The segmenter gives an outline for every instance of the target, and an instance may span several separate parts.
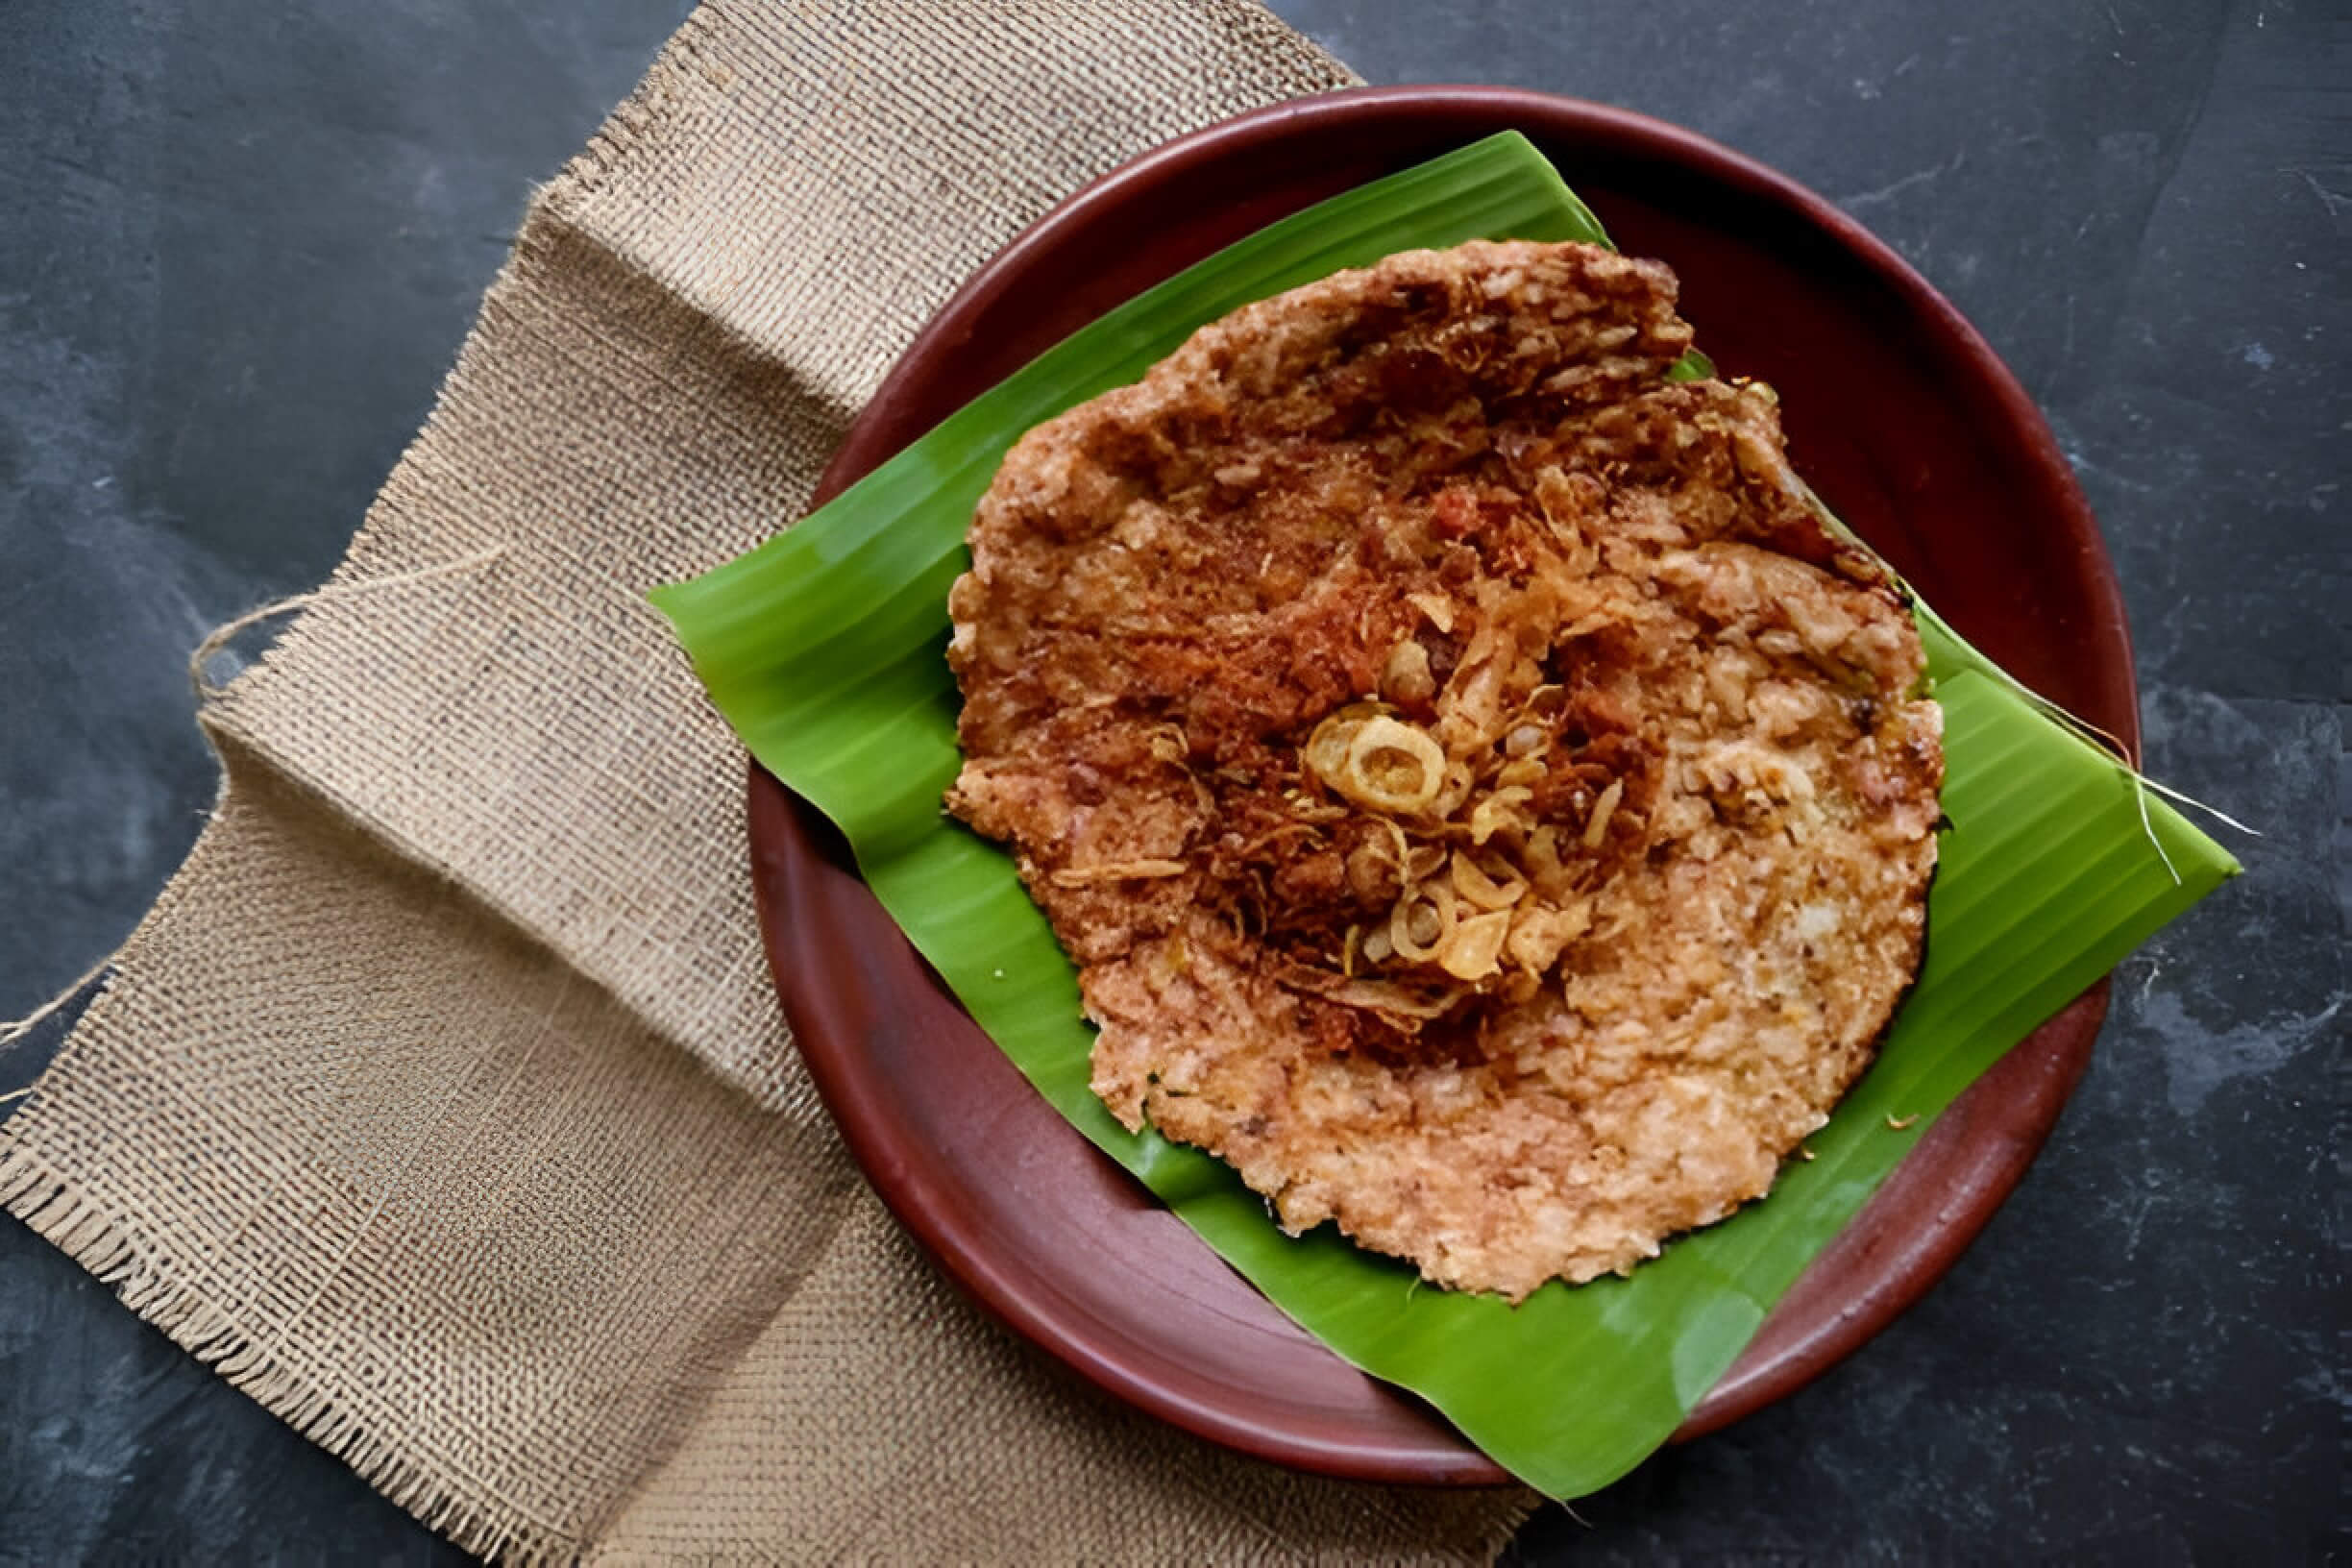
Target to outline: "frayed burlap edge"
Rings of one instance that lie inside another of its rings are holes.
[[[229,1315],[196,1290],[172,1284],[161,1272],[143,1265],[153,1249],[87,1197],[75,1191],[73,1179],[23,1149],[0,1150],[0,1204],[114,1293],[124,1306],[316,1445],[343,1460],[375,1490],[455,1545],[487,1559],[559,1560],[571,1554],[564,1544],[519,1539],[509,1527],[461,1503],[396,1447],[373,1435],[329,1394],[292,1375],[264,1353]]]

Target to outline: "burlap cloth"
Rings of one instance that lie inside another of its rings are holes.
[[[226,767],[220,809],[33,1097],[0,1133],[0,1196],[143,1315],[426,1521],[471,1549],[519,1558],[1189,1559],[1490,1556],[1527,1507],[1522,1495],[1379,1489],[1305,1478],[1214,1450],[1109,1402],[980,1316],[910,1247],[847,1159],[787,1040],[758,946],[747,885],[741,755],[640,593],[716,564],[794,519],[844,428],[924,316],[1017,229],[1089,178],[1164,138],[1262,103],[1348,84],[1348,72],[1244,0],[772,4],[716,0],[694,16],[591,145],[541,193],[424,430],[391,476],[328,590],[201,715]]]

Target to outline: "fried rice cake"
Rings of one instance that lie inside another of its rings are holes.
[[[1075,964],[1096,1038],[1092,1087],[1120,1121],[1206,1148],[1230,1163],[1294,1234],[1324,1221],[1446,1286],[1521,1298],[1543,1282],[1619,1272],[1770,1188],[1779,1166],[1862,1071],[1921,959],[1942,771],[1940,709],[1922,697],[1923,653],[1902,596],[1872,558],[1827,530],[1786,460],[1774,394],[1761,385],[1667,378],[1691,340],[1667,268],[1587,245],[1487,242],[1397,256],[1243,308],[1203,330],[1143,378],[1035,429],[1008,455],[971,524],[972,565],[949,597],[965,763],[948,808],[1007,845]]]

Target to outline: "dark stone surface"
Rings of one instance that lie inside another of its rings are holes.
[[[1665,0],[1635,8],[1287,0],[1276,8],[1375,81],[1495,80],[1602,99],[1692,126],[1825,190],[1896,245],[1979,325],[2042,402],[2101,516],[2135,617],[2151,771],[2264,826],[2239,881],[2125,964],[2100,1054],[2039,1165],[1967,1259],[1923,1305],[1823,1384],[1723,1434],[1660,1457],[1607,1493],[1532,1523],[1516,1552],[1524,1561],[2306,1561],[2340,1551],[2344,1358],[2340,1237],[2348,846],[2347,561],[2342,515],[2352,81],[2343,13],[2300,4],[1719,5]],[[187,648],[217,620],[322,577],[428,404],[527,196],[625,91],[685,7],[531,0],[498,7],[18,0],[0,11],[0,1017],[30,1008],[123,938],[187,848],[213,790],[182,672]],[[457,1555],[129,1314],[103,1289],[12,1221],[0,1224],[0,1559],[436,1562]],[[56,1030],[0,1063],[0,1089],[28,1082]]]

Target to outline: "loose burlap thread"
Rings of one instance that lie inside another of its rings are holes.
[[[733,555],[796,517],[845,427],[924,316],[1015,231],[1089,178],[1164,138],[1256,105],[1348,84],[1346,71],[1245,0],[713,1],[694,15],[586,151],[539,195],[425,429],[388,479],[342,566],[262,660],[210,698],[201,716],[225,768],[221,805],[51,1068],[0,1135],[0,1199],[181,1343],[460,1545],[515,1560],[1488,1557],[1526,1510],[1523,1494],[1383,1489],[1289,1474],[1204,1445],[1098,1396],[961,1300],[904,1239],[848,1161],[788,1042],[758,947],[746,877],[740,755],[640,594]]]

